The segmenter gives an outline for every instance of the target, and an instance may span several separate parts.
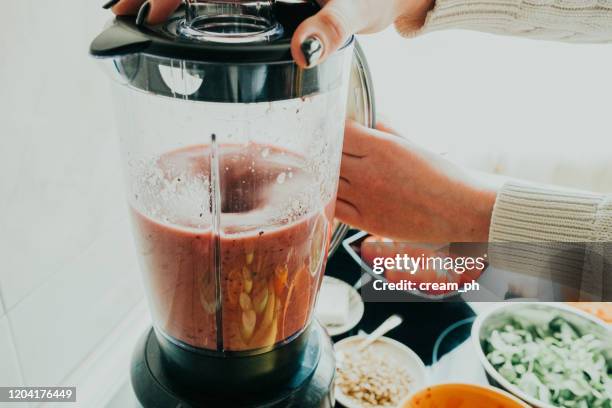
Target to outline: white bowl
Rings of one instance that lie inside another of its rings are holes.
[[[599,319],[587,313],[573,307],[559,303],[506,303],[490,309],[478,316],[472,327],[471,338],[478,357],[485,370],[488,375],[490,381],[493,380],[493,385],[498,385],[536,408],[559,408],[543,402],[525,393],[516,386],[504,378],[493,366],[486,357],[482,348],[482,341],[485,337],[488,329],[493,326],[498,326],[509,318],[514,313],[519,310],[530,309],[537,309],[551,312],[550,316],[560,314],[565,318],[571,319],[572,323],[582,327],[587,327],[598,336],[604,338],[612,336],[612,331],[606,323]]]
[[[395,340],[386,337],[382,337],[368,347],[374,347],[377,353],[384,354],[386,358],[391,359],[397,362],[401,362],[404,368],[410,377],[411,383],[409,392],[406,396],[402,396],[400,400],[423,388],[427,383],[427,373],[425,365],[418,355],[407,346]],[[334,345],[336,353],[345,352],[355,346],[366,337],[362,335],[345,338]],[[347,408],[361,408],[365,406],[344,394],[339,387],[335,387],[335,394],[336,400],[343,406]]]

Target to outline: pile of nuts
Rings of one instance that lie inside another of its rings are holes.
[[[343,393],[365,407],[395,407],[409,394],[411,381],[407,370],[392,359],[386,359],[370,349],[351,353],[342,353],[337,369],[336,384]]]

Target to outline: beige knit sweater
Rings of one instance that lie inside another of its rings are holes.
[[[553,282],[558,287],[573,289],[565,291],[569,300],[612,301],[612,195],[577,192],[552,187],[536,186],[525,183],[512,182],[504,185],[499,193],[494,207],[490,229],[489,256],[493,267],[532,277],[538,277],[547,282]],[[533,297],[539,296],[531,293]]]
[[[573,42],[588,42],[593,43],[612,42],[612,0],[436,0],[434,9],[429,13],[421,33],[447,29],[466,29],[540,39]],[[405,28],[410,26],[410,22],[400,18],[397,22],[398,30],[406,35],[415,35]]]
[[[557,281],[574,281],[569,286],[577,286],[593,300],[609,300],[612,295],[612,260],[612,195],[575,192],[570,192],[552,187],[535,187],[526,183],[508,183],[500,191],[494,208],[490,230],[490,242],[530,243],[526,245],[491,246],[494,253],[490,253],[492,265],[533,275],[554,274]],[[597,43],[612,42],[612,0],[436,0],[434,9],[429,12],[424,26],[418,34],[445,29],[465,29],[548,40]],[[567,256],[559,263],[558,251],[551,249],[551,242],[593,243],[584,245],[584,251],[567,251]],[[416,35],[405,30],[410,24],[400,18],[396,23],[398,30],[408,36]],[[576,263],[582,265],[583,272],[576,277]],[[612,139],[609,148],[612,161]]]

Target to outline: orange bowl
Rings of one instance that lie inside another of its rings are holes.
[[[399,406],[402,408],[529,408],[529,406],[515,397],[501,390],[487,386],[480,386],[468,384],[442,384],[426,388],[414,394],[406,400]]]

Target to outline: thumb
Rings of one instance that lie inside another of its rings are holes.
[[[367,17],[360,15],[366,0],[329,0],[320,12],[304,21],[296,30],[292,38],[291,47],[292,56],[300,67],[309,68],[317,65],[342,46],[351,35],[361,30]]]

